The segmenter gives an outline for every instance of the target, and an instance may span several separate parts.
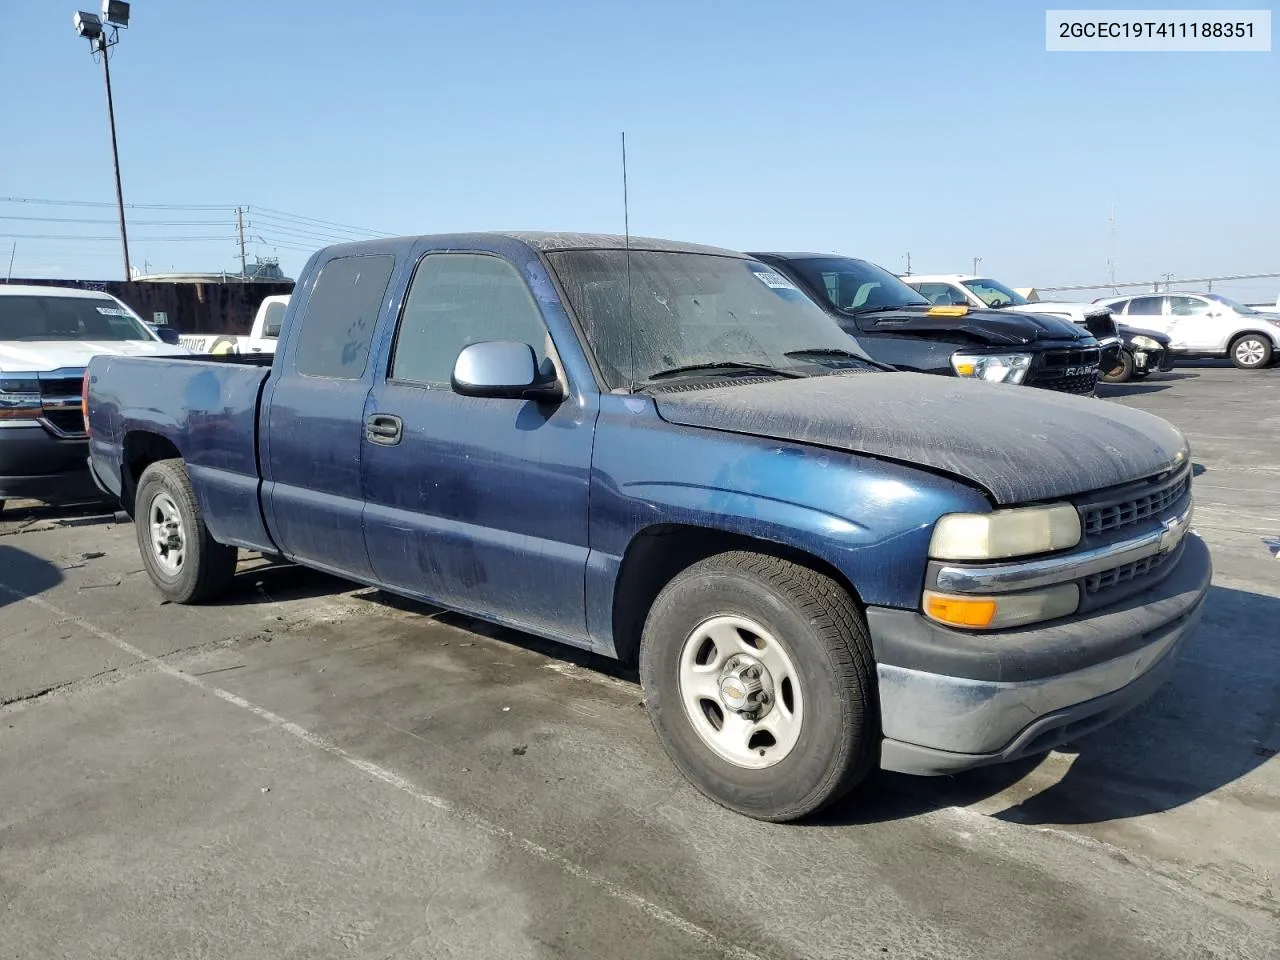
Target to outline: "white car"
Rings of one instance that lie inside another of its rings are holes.
[[[996,280],[973,275],[952,274],[948,275],[907,275],[900,278],[935,305],[966,305],[970,307],[1004,309],[1016,312],[1056,316],[1084,327],[1097,339],[1104,355],[1103,369],[1108,370],[1114,365],[1122,343],[1112,312],[1103,306],[1069,301],[1032,301]]]
[[[1108,307],[1119,322],[1160,332],[1170,337],[1172,353],[1181,357],[1228,358],[1240,369],[1258,369],[1267,367],[1280,353],[1280,316],[1265,314],[1217,294],[1176,292],[1143,294],[1103,299],[1096,302]]]
[[[82,382],[89,360],[96,355],[137,356],[187,355],[189,351],[166,342],[124,302],[106,293],[57,286],[0,284],[0,510],[6,499],[32,499],[55,502],[94,498],[98,493],[87,468],[88,446],[82,410]]]
[[[248,336],[209,334],[182,334],[179,343],[195,352],[214,354],[274,353],[281,326],[282,320],[291,295],[275,295],[264,298],[257,311]]]

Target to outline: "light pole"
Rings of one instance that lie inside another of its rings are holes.
[[[972,258],[973,266],[973,274],[977,276],[978,270],[978,266],[983,258],[976,256]]]
[[[119,29],[128,27],[130,12],[130,4],[121,0],[103,0],[101,17],[95,14],[82,11],[76,13],[72,21],[78,35],[89,40],[92,56],[100,57],[103,64],[119,220],[124,265],[125,281],[131,280],[131,272],[114,115],[114,109],[109,66],[110,50],[119,40]]]

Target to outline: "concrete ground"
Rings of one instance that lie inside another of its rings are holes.
[[[296,569],[247,560],[228,601],[199,609],[162,604],[142,571],[132,529],[110,514],[9,505],[0,523],[0,958],[32,958],[682,958],[1280,958],[1280,461],[1280,369],[1251,374],[1204,365],[1103,393],[1168,418],[1190,434],[1197,467],[1197,527],[1213,547],[1217,574],[1206,614],[1173,679],[1144,709],[1045,759],[933,781],[880,775],[835,812],[809,825],[771,826],[732,815],[701,798],[671,768],[649,727],[634,679],[605,662]]]

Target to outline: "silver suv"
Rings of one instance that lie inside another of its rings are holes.
[[[1280,354],[1280,316],[1265,314],[1217,294],[1176,292],[1101,299],[1095,302],[1109,307],[1118,322],[1161,332],[1171,337],[1171,352],[1180,357],[1228,358],[1240,369],[1259,369],[1269,366]]]

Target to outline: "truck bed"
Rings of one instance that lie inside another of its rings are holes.
[[[131,358],[99,356],[91,361],[88,403],[91,454],[99,483],[131,506],[137,478],[130,466],[145,451],[163,448],[184,460],[212,536],[220,542],[254,549],[273,549],[262,519],[257,447],[259,400],[272,363],[269,355],[231,355],[216,357]]]

